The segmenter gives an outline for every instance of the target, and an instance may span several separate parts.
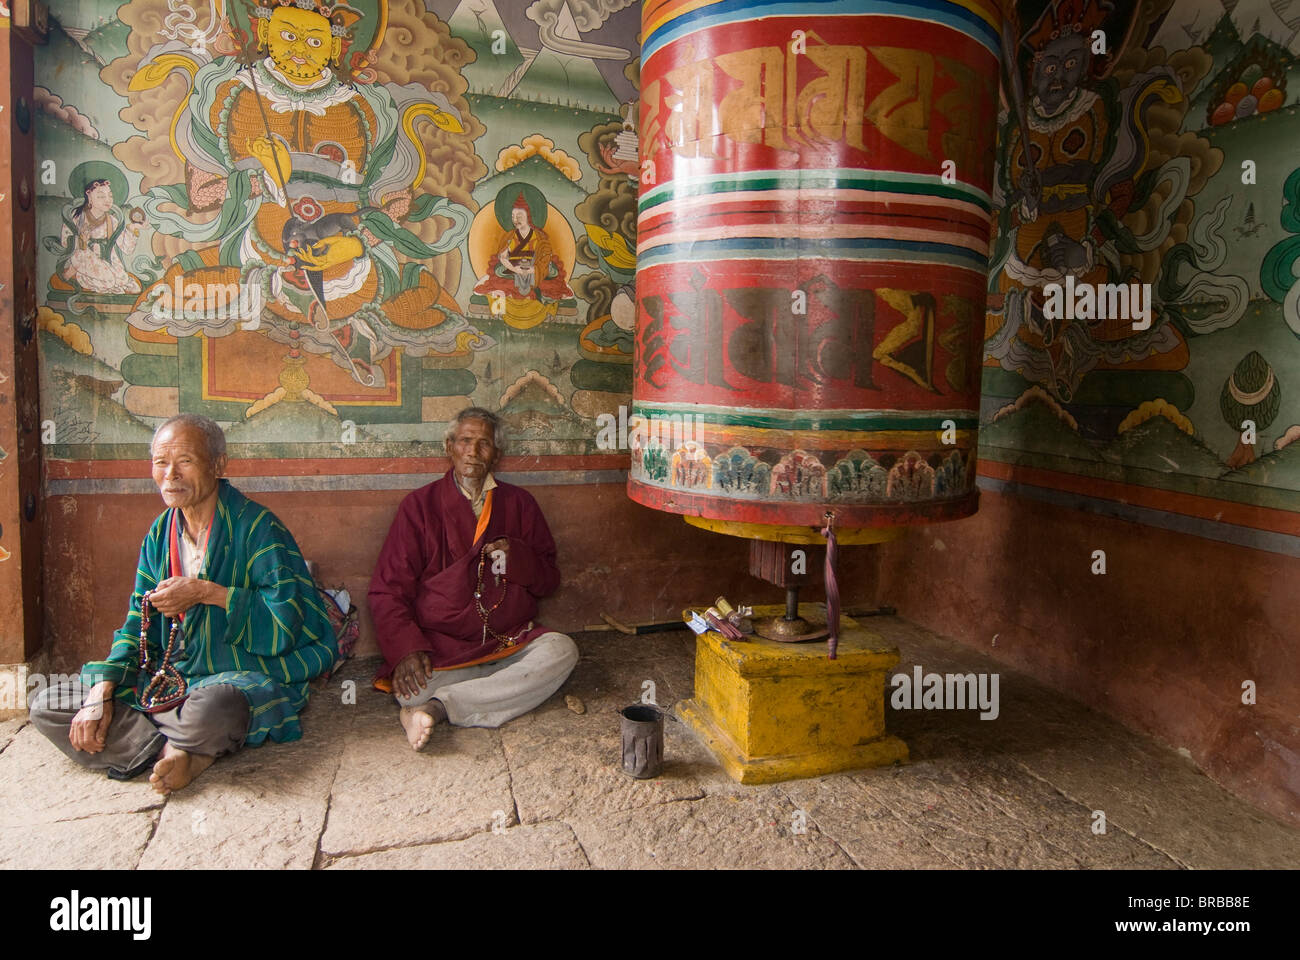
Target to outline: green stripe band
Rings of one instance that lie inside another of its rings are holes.
[[[632,413],[653,419],[672,415],[696,417],[695,424],[702,425],[739,426],[785,430],[824,431],[842,430],[867,432],[921,430],[941,431],[945,420],[952,420],[958,430],[978,429],[979,418],[977,411],[941,411],[932,413],[883,411],[839,411],[830,415],[809,411],[783,411],[756,409],[745,412],[725,412],[687,404],[655,404],[638,402],[632,405]]]
[[[962,183],[944,184],[937,175],[915,175],[890,171],[834,170],[813,172],[803,171],[792,175],[776,171],[739,176],[729,174],[674,180],[651,189],[639,198],[638,209],[643,211],[672,199],[721,193],[781,189],[826,189],[900,192],[962,200],[973,203],[987,212],[991,211],[991,198],[977,188]]]

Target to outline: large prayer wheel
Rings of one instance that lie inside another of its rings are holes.
[[[629,496],[652,508],[734,524],[821,525],[825,511],[834,510],[836,529],[892,526],[962,517],[976,510],[975,463],[998,83],[999,15],[992,0],[792,3],[767,0],[646,0],[643,9],[637,288],[638,314],[632,413],[649,421],[633,433]]]

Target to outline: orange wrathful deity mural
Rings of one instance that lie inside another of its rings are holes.
[[[189,78],[189,91],[172,119],[169,145],[186,166],[186,182],[153,187],[144,205],[158,232],[190,242],[199,249],[176,260],[159,281],[144,292],[127,321],[136,327],[180,336],[201,332],[212,338],[265,325],[267,337],[288,347],[279,383],[290,393],[306,391],[302,352],[327,355],[364,387],[383,387],[386,372],[380,363],[398,346],[411,356],[462,354],[493,342],[469,324],[437,275],[424,264],[453,249],[464,238],[472,213],[463,205],[424,190],[429,155],[415,125],[425,120],[452,137],[466,133],[462,113],[442,94],[418,86],[378,82],[366,58],[384,42],[387,10],[381,5],[366,15],[345,3],[327,6],[301,0],[254,7],[247,22],[232,8],[224,17],[209,59],[198,48],[178,53],[162,42],[146,52],[128,86],[130,93],[158,88],[176,70]],[[432,216],[446,221],[430,243],[410,228]],[[230,292],[238,291],[239,311],[230,311]],[[189,290],[203,291],[200,301],[191,303]]]
[[[574,236],[587,231],[578,209],[609,176],[633,177],[588,163],[578,141],[592,130],[634,119],[636,22],[615,3],[574,23],[563,0],[546,0],[523,12],[488,0],[424,3],[413,0],[135,0],[119,6],[106,1],[69,11],[54,34],[59,59],[97,65],[66,87],[66,63],[49,62],[41,103],[53,176],[42,179],[50,338],[68,347],[71,328],[90,342],[89,353],[51,360],[46,382],[71,424],[76,456],[117,456],[116,445],[140,443],[160,416],[193,409],[245,428],[232,436],[273,457],[279,444],[337,438],[345,422],[372,453],[417,436],[470,401],[500,408],[509,386],[523,379],[544,385],[539,395],[519,389],[510,397],[528,422],[567,423],[577,441],[597,405],[627,394],[627,372],[583,357],[577,288],[600,287],[599,275],[579,266]],[[56,387],[94,380],[95,402]],[[509,153],[515,161],[493,176],[493,162]]]

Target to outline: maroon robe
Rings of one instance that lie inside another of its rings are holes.
[[[536,622],[537,600],[554,592],[560,580],[553,537],[536,501],[524,488],[498,480],[491,494],[493,502],[488,526],[479,541],[473,539],[478,520],[451,473],[409,494],[402,500],[374,570],[368,597],[379,646],[386,660],[376,679],[389,676],[403,658],[414,651],[427,651],[435,668],[453,667],[491,655],[501,644],[489,635],[484,641],[483,622],[473,601],[482,544],[507,537],[505,599],[490,613],[489,624],[498,634],[509,635],[534,621],[517,643],[518,648],[549,630]],[[503,589],[495,584],[490,555],[484,569],[484,607],[493,608]]]

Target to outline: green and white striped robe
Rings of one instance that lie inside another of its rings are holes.
[[[201,603],[187,611],[182,630],[184,650],[175,664],[191,688],[227,683],[240,689],[250,702],[250,723],[246,743],[253,746],[269,738],[280,743],[302,737],[298,715],[307,703],[309,681],[326,673],[337,658],[337,638],[293,536],[272,512],[246,497],[223,479],[200,578],[228,587],[226,608]],[[170,508],[156,519],[143,543],[129,612],[106,660],[88,663],[82,669],[82,682],[114,681],[116,704],[139,709],[138,694],[149,678],[138,677],[140,606],[143,595],[169,576],[169,531],[173,512]],[[152,609],[148,640],[153,669],[162,661],[165,618]]]

